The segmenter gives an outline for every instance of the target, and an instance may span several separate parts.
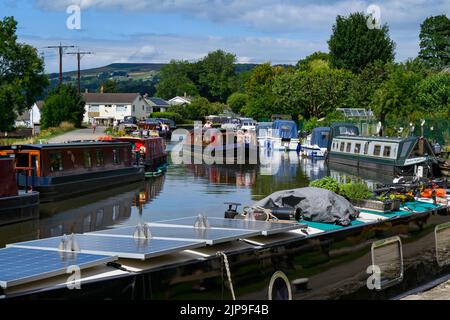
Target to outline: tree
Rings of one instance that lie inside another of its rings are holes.
[[[284,72],[283,67],[273,67],[268,63],[260,65],[253,69],[250,77],[245,86],[248,97],[249,97],[248,102],[245,107],[243,107],[241,111],[246,115],[255,118],[266,118],[277,112],[274,105],[276,97],[272,90],[272,87],[274,83],[275,76]]]
[[[450,19],[445,16],[447,15],[441,15],[429,17],[421,24],[421,30],[419,35],[420,41],[420,48],[419,57],[430,65],[433,69],[441,69],[446,66],[450,66]]]
[[[57,127],[61,122],[66,121],[71,123],[80,128],[85,110],[85,103],[82,97],[74,86],[63,84],[54,89],[49,95],[45,101],[42,111],[41,120],[42,126],[44,129],[50,127]]]
[[[421,108],[432,114],[441,114],[448,119],[450,118],[450,74],[446,72],[442,72],[437,74],[433,74],[419,82],[415,89],[416,94],[415,95],[417,103]]]
[[[353,13],[346,17],[337,15],[336,22],[333,26],[333,32],[328,42],[330,53],[330,60],[333,66],[337,68],[344,68],[357,73],[364,69],[370,63],[379,60],[385,63],[393,61],[394,57],[394,42],[390,39],[388,26],[386,24],[379,28],[368,29],[367,22],[370,17],[362,13]]]
[[[114,93],[118,92],[118,86],[116,81],[109,79],[107,80],[101,84],[98,91],[101,92],[103,91],[105,93]]]
[[[194,71],[194,66],[187,61],[178,61],[172,60],[170,63],[162,67],[160,73],[160,81],[157,86],[157,90],[156,95],[164,99],[170,99],[176,96],[182,96],[186,93],[187,95],[196,96],[199,94],[198,89],[193,80],[197,78],[195,69]]]
[[[18,43],[16,34],[17,24],[13,17],[5,17],[0,23],[0,130],[11,130],[17,115],[22,113],[31,107],[35,100],[42,94],[44,89],[48,84],[48,79],[44,72],[44,62],[38,55],[36,49],[28,45],[24,44]]]
[[[309,55],[303,59],[299,60],[296,65],[296,68],[300,70],[307,70],[309,67],[311,62],[315,60],[322,60],[326,62],[330,62],[330,54],[319,51],[317,51]]]
[[[352,73],[346,70],[329,68],[327,64],[321,63],[317,64],[314,62],[322,60],[312,60],[308,68],[311,71],[297,71],[294,73],[288,73],[282,74],[276,77],[273,87],[273,91],[276,97],[275,105],[279,111],[294,116],[302,115],[304,118],[308,119],[312,117],[321,118],[332,112],[337,108],[347,106],[348,94],[348,89],[353,81],[354,77]]]
[[[211,52],[196,64],[199,71],[200,69],[198,82],[200,90],[200,94],[205,97],[214,102],[226,102],[227,98],[232,92],[236,78],[235,68],[234,64],[236,61],[236,56],[233,54],[225,52],[221,50],[216,50],[218,51]]]
[[[198,97],[198,98],[192,100],[192,102],[184,107],[184,111],[185,119],[196,120],[200,120],[209,114],[210,107],[210,103],[207,99],[202,97]]]
[[[423,77],[422,74],[410,69],[407,64],[392,64],[388,66],[388,75],[387,80],[382,83],[379,88],[375,91],[371,105],[376,115],[384,125],[386,118],[397,119],[401,118],[411,120],[415,120],[422,116],[425,110],[415,103],[414,94],[415,87]]]
[[[227,102],[228,105],[234,113],[238,114],[240,113],[242,108],[247,104],[249,98],[247,94],[239,92],[234,93],[228,97]]]

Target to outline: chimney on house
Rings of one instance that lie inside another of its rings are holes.
[[[184,93],[184,97],[186,98],[187,97],[187,93],[185,91]]]
[[[102,84],[100,91],[103,95],[104,92],[104,87]]]

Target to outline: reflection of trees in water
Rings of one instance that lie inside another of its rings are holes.
[[[289,157],[283,157],[276,163],[272,165],[277,169],[275,170],[271,170],[270,174],[258,174],[255,185],[252,188],[252,200],[259,200],[269,195],[274,192],[287,189],[306,187],[309,183],[309,180],[297,158],[290,154]]]
[[[193,173],[194,177],[202,178],[208,181],[209,183],[235,185],[240,187],[243,186],[247,186],[248,187],[254,185],[256,181],[257,169],[257,165],[202,165],[186,165],[187,168]]]

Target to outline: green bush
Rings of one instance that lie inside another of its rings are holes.
[[[183,118],[182,117],[179,113],[173,112],[154,112],[149,116],[152,118],[164,118],[173,120],[176,124],[179,124],[183,122]]]
[[[309,186],[314,187],[326,189],[332,191],[336,193],[339,193],[339,184],[337,180],[331,177],[326,177],[319,180],[312,181],[309,185]]]
[[[371,190],[368,188],[366,184],[362,183],[357,183],[349,182],[351,183],[342,184],[339,186],[340,190],[340,194],[348,199],[353,200],[363,200],[371,198],[373,194]]]

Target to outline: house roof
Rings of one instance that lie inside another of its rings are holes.
[[[36,101],[35,103],[37,106],[39,110],[41,110],[44,104],[44,101],[42,100],[38,100],[40,101]]]
[[[181,100],[185,103],[188,103],[192,102],[193,98],[194,97],[188,96],[177,96],[169,100],[169,104],[171,102],[175,102],[177,100]]]
[[[138,93],[84,93],[83,96],[85,102],[90,104],[90,103],[113,104],[121,104],[125,103],[130,104],[141,94]]]
[[[146,101],[150,103],[157,106],[161,106],[165,107],[169,106],[168,102],[160,98],[154,97],[148,98],[147,96]]]
[[[30,119],[30,111],[28,110],[26,111],[25,111],[21,114],[18,115],[16,119],[16,121],[29,121]]]

